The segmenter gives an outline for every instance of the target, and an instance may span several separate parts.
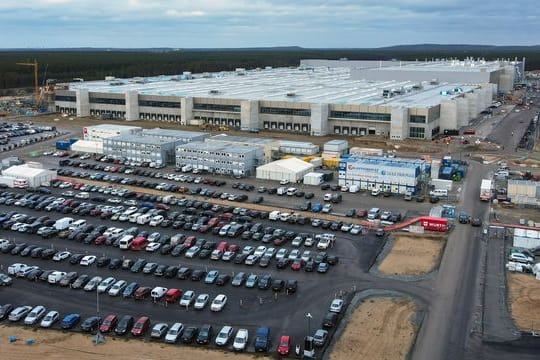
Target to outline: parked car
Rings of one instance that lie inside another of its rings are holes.
[[[223,326],[218,334],[215,339],[215,344],[218,346],[226,346],[229,342],[230,341],[234,331],[232,327],[230,326]]]
[[[158,323],[153,326],[150,336],[153,338],[159,339],[166,335],[166,334],[168,330],[168,324],[164,323]]]
[[[150,321],[149,317],[143,316],[136,321],[131,330],[131,334],[134,336],[143,336],[150,327]]]
[[[33,325],[39,321],[45,314],[46,310],[44,306],[38,305],[31,310],[25,318],[24,320],[24,324],[29,325]]]
[[[222,311],[227,302],[227,296],[223,294],[218,294],[214,299],[211,304],[210,309],[215,312]]]
[[[54,325],[59,319],[59,313],[60,312],[52,310],[54,311],[49,311],[43,318],[40,323],[40,327],[48,328]]]
[[[70,329],[74,327],[80,320],[81,318],[80,314],[74,313],[66,315],[62,321],[61,326],[62,329]]]
[[[117,326],[118,320],[118,316],[114,314],[109,314],[111,315],[106,316],[99,328],[100,332],[106,333],[111,331]]]
[[[320,347],[324,346],[328,336],[328,331],[323,329],[317,329],[313,337],[313,344],[316,346]]]
[[[236,334],[233,344],[233,350],[236,351],[244,351],[246,348],[248,343],[249,337],[249,333],[247,329],[239,329]]]
[[[80,327],[82,331],[87,332],[91,332],[97,329],[99,326],[101,319],[100,317],[96,316],[91,316],[84,320]]]
[[[284,335],[283,334],[280,338],[279,344],[277,350],[278,354],[282,356],[286,356],[290,353],[291,345],[291,340],[290,336]]]
[[[184,325],[181,323],[177,322],[172,325],[167,332],[165,336],[165,342],[170,343],[176,343],[181,335],[184,329]]]

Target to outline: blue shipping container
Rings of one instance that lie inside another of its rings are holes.
[[[70,144],[72,144],[80,140],[77,138],[72,138],[69,140]]]
[[[61,150],[69,150],[71,146],[71,143],[68,141],[62,140],[60,140],[56,142],[56,149]]]

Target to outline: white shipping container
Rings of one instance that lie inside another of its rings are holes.
[[[315,157],[317,158],[313,158],[310,162],[314,167],[321,167],[323,164],[323,159],[320,157]]]
[[[518,237],[514,237],[513,242],[513,246],[516,247],[521,247],[525,248],[530,249],[540,246],[540,239],[536,238]]]
[[[436,190],[444,190],[451,191],[452,189],[453,183],[451,180],[437,179],[432,179],[431,181],[431,185],[435,187],[433,188]]]
[[[321,184],[325,181],[323,179],[323,175],[324,174],[311,172],[303,176],[303,183],[307,185],[314,185],[316,186]]]
[[[383,149],[370,148],[358,147],[354,147],[349,150],[349,154],[354,155],[368,156],[366,155],[374,156],[381,156],[384,154]]]

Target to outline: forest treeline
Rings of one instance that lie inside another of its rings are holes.
[[[304,58],[387,60],[391,59],[408,60],[456,57],[462,59],[469,56],[489,59],[527,57],[526,69],[540,69],[540,47],[508,47],[444,45],[410,45],[376,49],[323,49],[281,48],[205,50],[170,50],[166,49],[156,50],[102,50],[82,49],[72,50],[0,51],[0,89],[31,87],[33,83],[33,71],[31,67],[16,65],[17,62],[32,62],[35,58],[39,64],[40,85],[46,79],[55,79],[60,82],[70,81],[74,78],[82,78],[86,80],[103,79],[106,75],[122,78],[142,76],[182,74],[185,70],[194,73],[233,70],[240,67],[248,69],[269,66],[277,67],[298,65],[300,60]]]

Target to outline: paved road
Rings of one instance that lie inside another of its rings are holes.
[[[448,359],[458,359],[462,358],[465,343],[470,326],[469,322],[471,318],[475,291],[474,286],[478,272],[479,244],[477,236],[481,230],[467,225],[456,224],[456,228],[450,234],[433,289],[432,300],[422,326],[418,335],[416,345],[412,354],[412,359],[419,360]],[[471,215],[483,217],[487,210],[486,206],[478,200],[480,180],[483,174],[483,166],[473,162],[469,168],[467,179],[467,183],[463,186],[461,200],[457,208],[466,209]]]

